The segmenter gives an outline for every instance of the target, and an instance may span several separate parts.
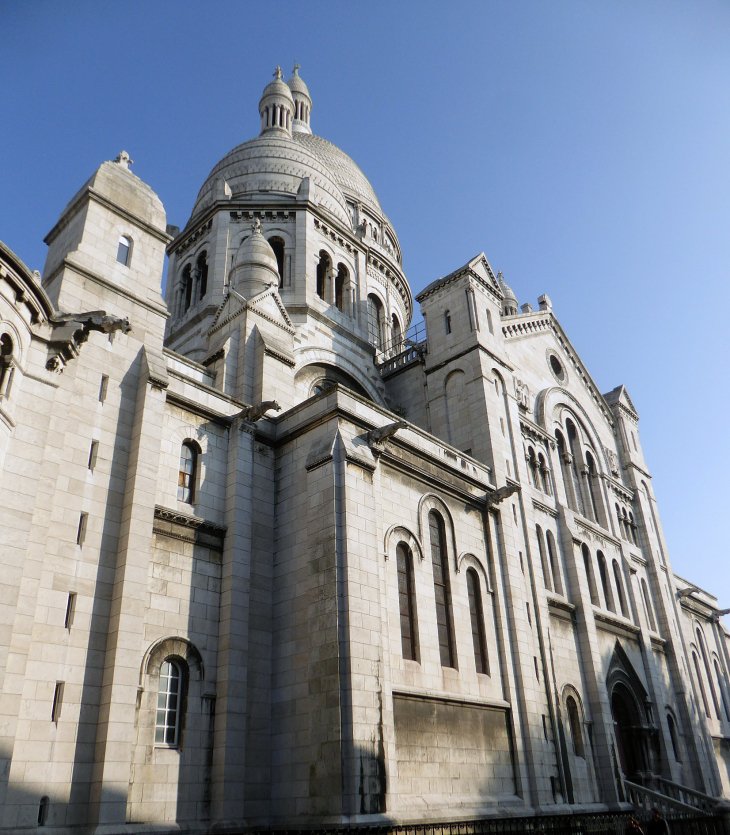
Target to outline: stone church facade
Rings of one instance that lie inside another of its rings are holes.
[[[560,325],[548,297],[522,306],[482,253],[417,295],[426,328],[408,331],[415,309],[396,234],[366,177],[347,155],[310,131],[311,97],[296,69],[287,83],[278,71],[260,101],[261,134],[231,151],[209,174],[183,231],[168,225],[161,201],[131,170],[127,154],[102,165],[74,197],[46,238],[48,255],[42,278],[0,244],[0,830],[46,827],[58,832],[185,831],[447,820],[626,808],[639,792],[709,799],[730,794],[730,657],[717,599],[673,573],[638,429],[638,415],[623,385],[602,395]],[[170,264],[164,300],[161,288],[165,253]]]

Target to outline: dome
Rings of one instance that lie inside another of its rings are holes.
[[[248,298],[262,291],[272,284],[279,285],[279,275],[275,253],[261,231],[261,222],[257,219],[252,226],[252,234],[242,242],[236,253],[231,271],[231,286],[238,290],[244,296]]]
[[[265,88],[262,95],[262,100],[271,97],[281,97],[287,100],[293,104],[294,100],[292,95],[291,88],[283,80],[279,75],[271,82]]]
[[[513,315],[517,313],[518,302],[514,293],[508,285],[504,281],[501,271],[499,271],[497,275],[499,284],[504,296],[502,307],[504,315]]]

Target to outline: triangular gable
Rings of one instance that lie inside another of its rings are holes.
[[[610,392],[605,395],[606,400],[611,407],[617,404],[623,407],[633,416],[635,420],[639,419],[638,413],[624,385],[619,385]]]
[[[291,334],[295,333],[293,323],[289,316],[276,288],[270,287],[250,299],[244,297],[234,289],[230,290],[219,307],[214,318],[213,323],[209,331],[209,336],[234,319],[246,310],[251,311]]]
[[[617,639],[614,647],[614,651],[610,662],[606,680],[609,693],[617,681],[622,681],[628,686],[640,703],[645,703],[649,701],[649,696],[645,686],[635,669],[621,643]]]
[[[464,265],[446,276],[438,279],[430,284],[415,297],[419,303],[434,292],[466,275],[473,277],[484,287],[494,294],[501,301],[503,297],[503,293],[483,251]]]

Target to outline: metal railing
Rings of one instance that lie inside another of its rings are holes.
[[[424,346],[426,341],[426,335],[425,322],[421,321],[410,327],[405,335],[396,335],[391,337],[388,341],[377,347],[376,352],[376,363],[383,369],[383,365],[393,359],[397,359],[399,355],[406,352],[413,351],[415,348]]]
[[[385,824],[381,825],[299,829],[248,830],[248,832],[266,832],[272,835],[361,835],[625,835],[628,821],[631,816],[647,820],[649,815],[641,811],[636,812],[606,812],[587,814],[521,817],[500,817],[451,822],[399,824]],[[725,835],[724,822],[720,815],[684,816],[671,814],[671,835]]]

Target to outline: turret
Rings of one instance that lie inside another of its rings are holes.
[[[274,80],[266,86],[259,104],[262,128],[261,133],[276,130],[291,135],[292,123],[294,111],[294,100],[290,89],[282,78],[281,67],[276,67],[274,74]]]
[[[297,133],[297,132],[311,134],[310,117],[312,102],[307,86],[298,73],[301,65],[295,64],[292,77],[288,80],[287,84],[291,91],[294,102],[294,119],[292,125],[292,132]]]
[[[246,298],[251,298],[266,289],[272,284],[278,287],[279,277],[276,256],[271,246],[261,232],[261,223],[257,218],[252,226],[252,234],[245,239],[237,250],[230,276],[230,284],[238,292]]]

